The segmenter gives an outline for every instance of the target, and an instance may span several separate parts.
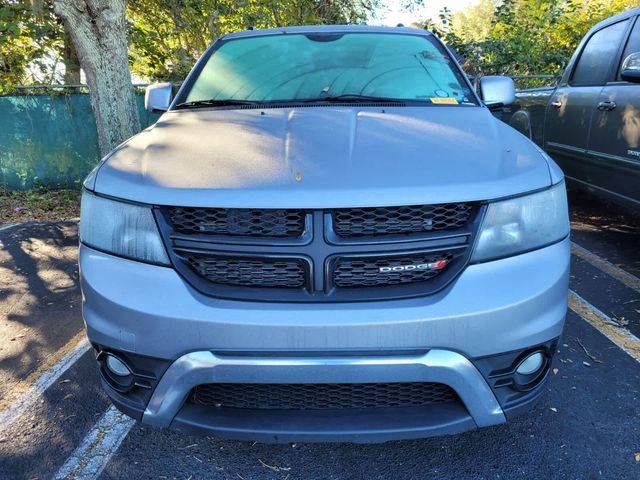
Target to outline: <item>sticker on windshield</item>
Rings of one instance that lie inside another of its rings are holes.
[[[434,98],[430,98],[431,103],[436,104],[457,104],[459,103],[456,98],[446,97],[448,98],[440,98],[436,97]]]

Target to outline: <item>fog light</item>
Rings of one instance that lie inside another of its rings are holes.
[[[544,364],[544,355],[540,352],[535,352],[524,359],[519,365],[515,371],[519,374],[525,376],[531,375],[539,371]]]
[[[130,376],[132,373],[125,363],[116,357],[112,355],[107,355],[106,361],[106,365],[109,371],[115,375],[122,377]]]

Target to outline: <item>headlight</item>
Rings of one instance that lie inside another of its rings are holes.
[[[547,190],[515,198],[490,203],[482,223],[472,258],[472,262],[481,262],[509,256],[525,252],[546,246],[561,240],[567,236],[570,230],[566,192],[564,182],[560,182]]]
[[[152,213],[151,208],[112,200],[97,196],[84,190],[82,197],[80,228],[80,241],[89,246],[116,255],[136,260],[164,265],[169,265],[169,260]]]

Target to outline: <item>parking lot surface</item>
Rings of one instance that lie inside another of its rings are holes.
[[[427,478],[470,479],[555,478],[580,479],[640,479],[640,242],[640,219],[623,210],[603,204],[588,194],[571,193],[573,249],[570,304],[565,331],[546,393],[533,410],[509,424],[450,437],[367,445],[343,444],[296,444],[274,445],[220,440],[142,426],[114,411],[99,386],[95,363],[83,332],[76,260],[77,226],[75,222],[24,224],[0,229],[0,479],[96,478],[105,479],[422,479]]]

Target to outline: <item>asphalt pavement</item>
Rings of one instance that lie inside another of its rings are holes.
[[[421,479],[431,478],[462,479],[562,478],[571,479],[640,479],[640,279],[640,218],[581,193],[571,193],[573,249],[570,306],[566,326],[547,391],[533,410],[508,424],[449,437],[368,445],[342,444],[293,444],[277,445],[217,440],[143,426],[117,413],[99,387],[95,364],[83,333],[77,268],[77,226],[75,222],[26,224],[0,229],[0,479],[98,478],[103,479]]]

